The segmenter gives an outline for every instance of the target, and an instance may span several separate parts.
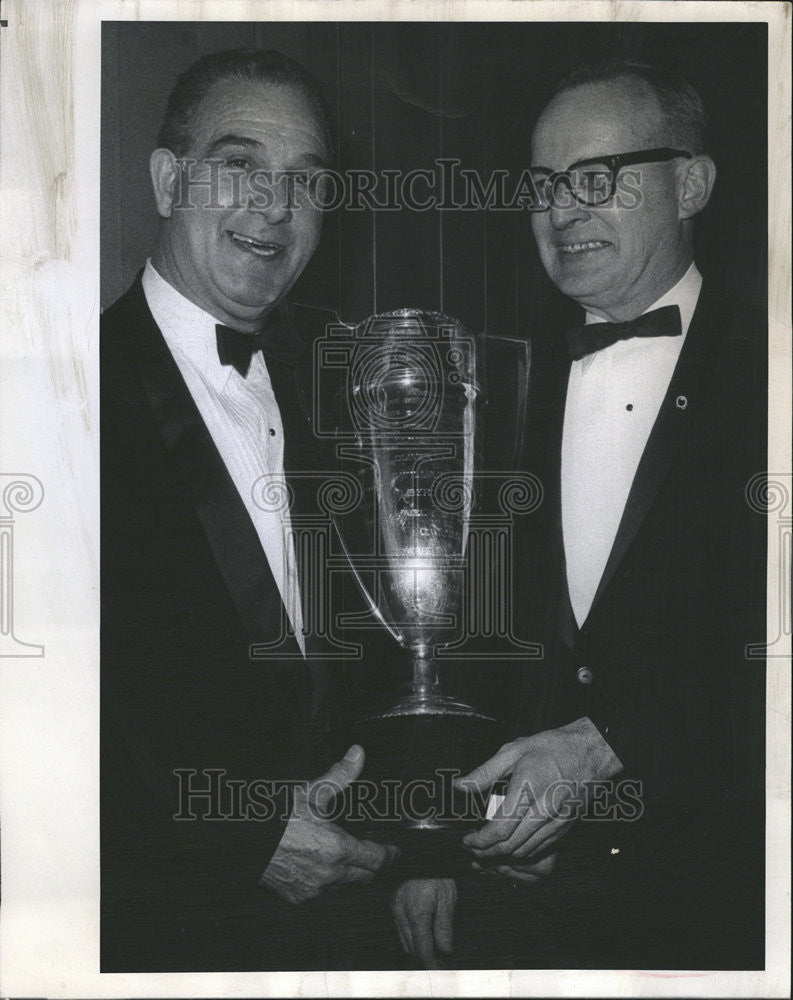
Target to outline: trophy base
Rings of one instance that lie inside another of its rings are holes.
[[[492,756],[506,740],[504,728],[499,722],[452,698],[441,695],[420,696],[413,694],[387,711],[359,722],[347,737],[363,747],[367,756],[361,778],[347,791],[344,824],[355,836],[397,845],[403,853],[398,869],[410,871],[404,877],[434,876],[445,877],[470,870],[471,856],[460,843],[464,834],[484,823],[488,794],[473,795],[454,788],[454,778],[467,774]]]
[[[443,717],[448,716],[460,716],[498,725],[495,719],[481,713],[471,706],[450,696],[441,694],[420,692],[412,693],[391,708],[368,718],[363,724],[397,717],[426,715]]]

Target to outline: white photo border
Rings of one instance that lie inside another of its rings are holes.
[[[2,812],[2,907],[0,911],[0,995],[17,997],[506,996],[788,996],[790,968],[790,629],[768,661],[767,728],[767,960],[765,972],[540,971],[99,974],[99,392],[98,388],[100,109],[101,21],[436,20],[767,22],[769,33],[769,474],[786,486],[790,504],[791,323],[790,202],[791,5],[783,3],[581,0],[462,0],[454,5],[431,0],[118,0],[2,0],[0,39],[0,189],[2,193],[2,389],[0,415],[2,488],[17,478],[21,514],[15,519],[15,633],[31,649],[0,658],[0,808]],[[769,552],[768,635],[775,635],[789,596],[778,586],[785,556],[780,547]],[[779,538],[775,514],[769,514],[769,543]]]

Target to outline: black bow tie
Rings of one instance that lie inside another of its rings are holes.
[[[565,333],[571,358],[575,361],[620,341],[638,337],[679,336],[682,332],[680,309],[676,304],[660,308],[641,315],[634,320],[621,323],[599,322],[571,329]]]
[[[221,365],[232,365],[244,379],[247,375],[253,354],[266,346],[266,332],[246,333],[225,326],[217,323],[216,330],[217,350]]]
[[[221,365],[233,365],[242,377],[247,376],[253,354],[261,350],[266,354],[269,360],[295,365],[307,349],[308,345],[305,332],[300,324],[296,322],[292,308],[288,302],[283,302],[268,316],[264,328],[260,331],[253,333],[242,332],[219,324],[215,325],[218,355]]]

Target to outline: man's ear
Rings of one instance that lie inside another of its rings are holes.
[[[679,177],[679,219],[689,219],[701,212],[707,205],[711,195],[716,178],[716,166],[712,159],[705,155],[700,155],[684,162]]]
[[[161,217],[168,219],[171,215],[174,201],[176,197],[179,178],[179,165],[175,156],[169,149],[159,148],[153,151],[150,157],[150,173],[158,212]]]

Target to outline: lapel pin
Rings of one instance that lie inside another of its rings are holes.
[[[684,395],[679,395],[676,399],[675,404],[676,408],[680,410],[685,410],[688,405],[688,398]]]

